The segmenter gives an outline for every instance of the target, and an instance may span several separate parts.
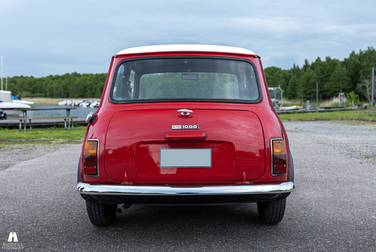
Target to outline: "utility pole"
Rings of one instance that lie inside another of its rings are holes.
[[[374,108],[373,110],[374,104],[374,67],[372,67],[372,94],[371,92],[372,96],[371,104],[372,110],[372,116],[374,115],[373,112]]]
[[[318,112],[318,82],[316,82],[316,112]]]
[[[1,54],[1,90],[3,90],[3,57]]]

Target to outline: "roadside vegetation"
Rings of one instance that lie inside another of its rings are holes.
[[[73,73],[67,73],[63,75],[51,75],[44,77],[36,78],[32,76],[20,76],[8,77],[7,82],[7,89],[12,92],[12,95],[19,95],[22,97],[37,97],[60,98],[68,98],[73,99],[81,97],[82,98],[96,97],[97,100],[101,96],[107,75],[106,73],[98,74],[80,74],[75,72]]]
[[[294,64],[291,69],[283,69],[276,67],[269,67],[265,69],[265,74],[269,87],[280,87],[283,91],[283,98],[299,100],[303,102],[307,100],[316,101],[316,83],[318,83],[318,94],[319,100],[327,100],[338,96],[338,94],[343,92],[347,95],[348,93],[353,92],[362,100],[366,100],[370,103],[371,91],[372,67],[375,67],[376,57],[376,50],[370,46],[367,50],[361,50],[357,53],[353,51],[349,56],[342,61],[328,57],[322,60],[319,56],[314,62],[305,61],[304,65],[300,67]]]
[[[86,126],[79,125],[75,125],[73,129],[65,130],[64,126],[55,127],[47,127],[43,128],[39,127],[35,127],[31,130],[27,129],[26,131],[22,130],[21,131],[17,128],[12,129],[4,128],[5,127],[0,128],[0,147],[4,145],[20,144],[27,143],[51,144],[66,143],[82,143],[86,130]]]
[[[335,111],[315,112],[314,110],[309,112],[299,112],[299,110],[295,110],[279,115],[282,120],[351,120],[376,122],[376,111],[374,107],[374,116],[372,116],[371,109],[367,101],[360,101],[356,95],[352,97],[350,93],[347,98],[344,110],[339,111]],[[320,100],[318,103],[319,108],[327,107],[334,108],[339,108],[339,101],[337,97],[331,99],[325,100]],[[296,100],[283,100],[283,107],[293,106],[302,107],[306,107],[306,103],[302,101],[294,99]],[[354,104],[362,104],[366,105],[366,109],[352,110],[345,108],[352,106],[352,100],[354,100]],[[316,101],[310,104],[312,107],[316,107]]]
[[[354,101],[354,106],[356,106],[362,104],[367,105],[365,106],[369,107],[368,101],[365,100],[361,101],[357,95],[353,92],[351,92],[346,95],[345,107],[351,107],[352,105],[352,101]],[[319,100],[318,102],[318,106],[321,107],[340,107],[340,101],[338,97],[337,96],[332,98],[324,100]],[[285,99],[284,97],[283,102],[283,107],[294,106],[299,106],[304,107],[307,105],[307,101],[303,101],[298,99]],[[310,100],[310,106],[316,107],[316,99],[312,100]]]
[[[349,120],[368,121],[376,123],[376,116],[372,116],[370,110],[350,110],[346,111],[345,109],[345,111],[323,112],[298,113],[295,111],[293,111],[287,114],[281,114],[279,115],[282,120]],[[374,113],[375,115],[375,110]]]

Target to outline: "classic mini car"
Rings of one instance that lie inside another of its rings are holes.
[[[100,104],[96,112],[87,116],[88,125],[78,166],[77,189],[85,201],[90,221],[97,226],[107,226],[115,220],[116,214],[134,204],[148,204],[185,205],[256,202],[261,223],[277,224],[283,219],[287,196],[295,189],[293,162],[285,129],[273,107],[259,55],[249,50],[233,47],[202,45],[162,45],[130,48],[121,51],[112,57]]]

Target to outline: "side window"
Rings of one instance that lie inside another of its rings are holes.
[[[257,99],[259,95],[258,91],[257,86],[254,69],[252,68],[247,68],[245,71],[244,75],[245,85],[245,97],[247,97],[247,99],[253,100]]]
[[[121,65],[118,70],[116,78],[116,83],[115,81],[113,91],[112,98],[115,100],[121,100],[123,99],[121,95],[122,91],[122,84],[124,81],[124,65]]]
[[[115,100],[132,100],[134,95],[134,89],[135,73],[132,69],[128,74],[125,69],[124,64],[119,67],[116,78],[116,81],[114,85],[112,97]]]

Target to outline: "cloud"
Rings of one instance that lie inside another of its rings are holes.
[[[294,64],[302,65],[305,59],[312,61],[319,57],[323,58],[327,56],[343,59],[353,50],[365,49],[373,45],[376,38],[376,27],[373,16],[376,8],[372,1],[349,2],[345,4],[341,1],[323,1],[307,2],[291,0],[287,1],[276,1],[220,0],[212,1],[208,0],[174,1],[161,0],[115,1],[87,1],[59,0],[55,1],[39,0],[30,1],[22,0],[15,1],[3,0],[0,4],[0,29],[4,39],[0,39],[0,54],[4,56],[4,74],[9,76],[22,75],[46,76],[52,74],[62,74],[75,71],[82,73],[86,72],[99,73],[106,72],[111,56],[124,48],[143,45],[182,43],[217,44],[243,47],[256,52],[261,56],[265,67],[270,66],[289,68]]]

